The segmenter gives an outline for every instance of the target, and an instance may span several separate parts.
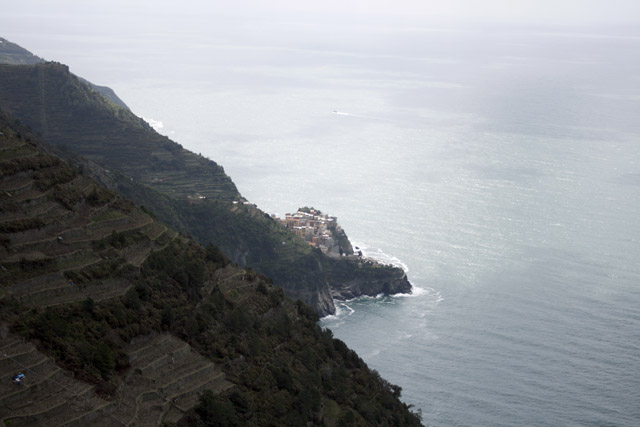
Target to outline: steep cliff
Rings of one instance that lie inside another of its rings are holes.
[[[383,294],[411,293],[412,287],[404,271],[398,268],[379,264],[374,261],[365,259],[358,261],[345,261],[353,264],[346,268],[338,264],[334,265],[329,274],[332,282],[337,284],[332,289],[332,296],[338,300],[345,300],[354,298],[365,295],[368,296],[375,296]],[[353,272],[360,270],[364,271],[359,274]]]

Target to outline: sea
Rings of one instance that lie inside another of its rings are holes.
[[[640,418],[640,29],[619,27],[463,26],[394,25],[388,22],[321,22],[225,20],[212,25],[203,18],[201,22],[164,27],[130,26],[87,33],[87,26],[54,27],[46,36],[18,28],[3,36],[44,57],[68,64],[72,71],[96,83],[112,87],[132,110],[175,141],[222,164],[243,195],[267,212],[282,215],[308,205],[336,216],[349,237],[368,257],[404,268],[414,288],[411,295],[380,296],[337,302],[337,313],[319,321],[357,352],[371,368],[402,388],[402,399],[422,414],[425,426],[639,426]]]

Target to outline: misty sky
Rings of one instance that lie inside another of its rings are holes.
[[[77,15],[90,16],[99,24],[101,20],[113,19],[113,16],[130,16],[150,20],[159,15],[172,16],[256,15],[305,19],[327,15],[356,18],[373,17],[414,19],[434,23],[497,22],[518,23],[588,25],[596,23],[627,23],[640,22],[640,2],[636,0],[518,0],[511,1],[489,0],[327,0],[320,2],[310,2],[295,0],[253,0],[219,1],[191,0],[182,1],[168,0],[139,1],[119,0],[102,1],[66,0],[53,1],[45,0],[22,0],[13,2],[10,8],[3,10],[5,21],[9,18],[69,16]]]

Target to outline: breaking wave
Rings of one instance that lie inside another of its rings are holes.
[[[143,120],[147,122],[156,132],[161,133],[164,128],[164,125],[162,121],[155,120],[150,118],[144,118],[143,116]]]
[[[382,264],[386,264],[395,266],[402,269],[406,273],[410,272],[408,266],[398,258],[394,256],[386,254],[380,247],[375,250],[370,250],[370,248],[363,244],[354,244],[353,247],[356,252],[362,251],[363,257],[372,259]]]

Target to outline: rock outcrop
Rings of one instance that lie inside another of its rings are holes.
[[[382,265],[370,260],[362,260],[358,265],[369,264],[370,270],[369,274],[360,276],[356,276],[346,275],[342,277],[334,277],[335,282],[331,289],[332,297],[338,300],[346,300],[355,298],[361,296],[375,296],[381,294],[389,295],[402,293],[410,295],[412,287],[404,271],[399,268],[386,265]]]

